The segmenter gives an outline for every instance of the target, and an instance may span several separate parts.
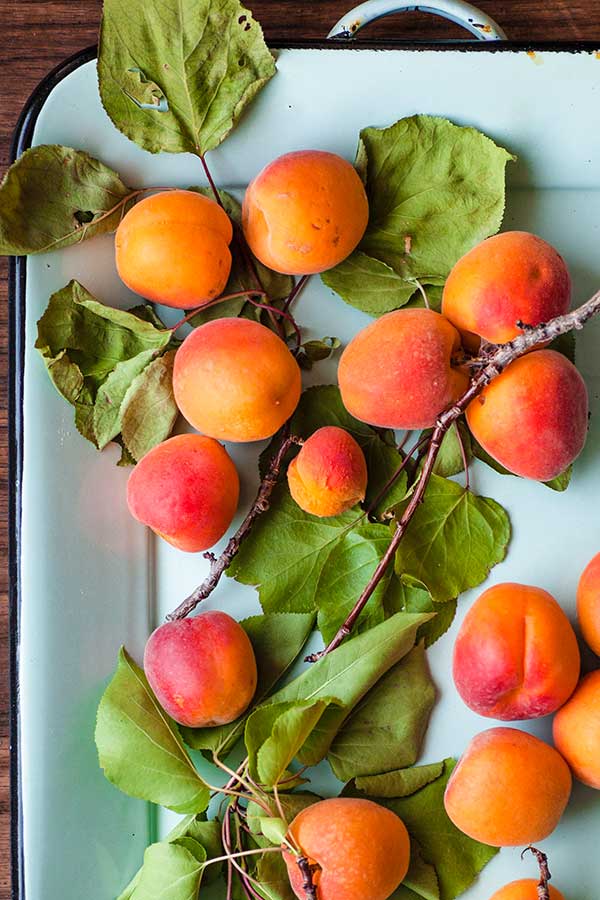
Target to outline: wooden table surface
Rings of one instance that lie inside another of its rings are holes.
[[[102,0],[0,0],[0,175],[8,165],[11,134],[21,108],[40,79],[64,58],[95,42]],[[478,6],[502,24],[510,38],[521,40],[600,40],[600,0],[479,0]],[[256,0],[248,3],[263,26],[268,40],[324,36],[337,19],[352,6],[352,0]],[[0,630],[0,900],[10,898],[9,810],[8,660],[7,571],[7,533],[5,525],[0,536],[1,575]],[[0,395],[0,517],[4,524],[7,516],[7,406],[6,395],[8,359],[6,264],[2,260],[0,271],[0,376],[2,388]],[[460,37],[465,35],[458,27],[421,13],[392,17],[374,24],[366,32],[369,37],[400,36],[410,39]]]

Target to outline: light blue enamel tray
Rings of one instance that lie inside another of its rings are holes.
[[[125,797],[104,780],[97,763],[93,734],[96,707],[122,642],[139,659],[151,628],[202,580],[206,563],[198,556],[181,554],[153,537],[129,516],[125,503],[126,470],[116,468],[117,451],[96,452],[74,430],[71,408],[55,392],[33,347],[36,323],[51,293],[75,277],[103,301],[126,308],[138,301],[117,278],[110,235],[59,252],[23,260],[12,271],[13,356],[12,409],[13,501],[14,787],[15,896],[32,900],[107,900],[117,895],[139,865],[147,842],[170,824],[142,802]],[[568,262],[574,279],[574,302],[584,301],[600,284],[600,60],[594,48],[538,49],[533,54],[512,45],[458,47],[365,49],[335,46],[277,50],[278,72],[234,134],[209,159],[218,184],[240,190],[265,163],[283,152],[304,147],[326,148],[352,160],[361,127],[386,124],[416,112],[446,116],[457,123],[477,126],[520,157],[509,169],[509,191],[505,227],[533,230],[555,244]],[[489,583],[514,580],[546,587],[573,615],[576,583],[582,568],[600,548],[600,321],[593,321],[578,338],[578,361],[591,391],[591,433],[567,494],[556,494],[540,485],[499,476],[477,463],[473,469],[474,490],[499,500],[511,513],[514,535],[507,560],[493,571]],[[119,171],[130,186],[201,184],[200,162],[190,156],[150,156],[117,132],[100,106],[93,55],[89,52],[66,64],[34,95],[19,131],[19,150],[31,144],[58,143],[84,149]],[[543,846],[551,856],[553,874],[570,900],[597,900],[600,893],[600,794],[578,785],[560,828]],[[469,711],[457,697],[449,671],[453,637],[473,596],[463,596],[454,628],[428,654],[439,694],[422,761],[460,754],[470,737],[490,724]],[[309,337],[337,335],[345,342],[369,320],[312,278],[297,311]],[[520,863],[518,851],[506,850],[493,860],[464,900],[486,900],[503,882],[533,874],[531,863]],[[207,603],[241,617],[259,608],[254,591],[226,579]],[[242,474],[242,511],[255,493],[257,446],[235,445],[229,448]],[[335,381],[335,362],[326,361],[305,376],[307,384]],[[324,766],[315,789],[338,790]],[[548,720],[521,726],[549,738]]]

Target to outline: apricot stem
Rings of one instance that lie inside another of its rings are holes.
[[[581,330],[587,321],[600,312],[600,290],[587,301],[570,312],[528,329],[506,344],[487,344],[479,362],[479,370],[472,376],[469,386],[462,396],[439,415],[430,437],[422,468],[411,498],[397,524],[395,532],[386,551],[348,616],[334,637],[323,650],[306,657],[306,661],[314,662],[336,649],[352,631],[362,611],[389,567],[416,511],[423,500],[444,436],[465,411],[470,403],[490,382],[504,371],[508,365],[540,344],[548,343],[556,338],[573,330]]]
[[[308,858],[304,856],[300,856],[296,858],[296,863],[303,877],[303,881],[302,886],[307,900],[318,900],[317,888],[314,883],[313,876],[315,870],[316,872],[317,867],[311,864]]]
[[[521,853],[521,859],[528,850],[536,857],[540,872],[540,878],[537,887],[538,900],[550,900],[549,883],[552,877],[549,868],[547,855],[538,849],[530,845]]]
[[[286,455],[291,447],[302,443],[301,439],[291,434],[283,440],[278,450],[272,458],[267,471],[261,482],[254,502],[238,529],[228,542],[226,548],[219,557],[211,558],[209,575],[175,610],[166,617],[168,622],[184,618],[192,612],[200,602],[206,599],[217,586],[223,574],[230,565],[238,552],[243,541],[249,532],[258,516],[269,508],[269,499],[278,479],[279,474]]]
[[[225,301],[234,299],[245,296],[250,300],[250,296],[258,296],[267,297],[265,291],[251,290],[245,290],[221,296],[204,304],[191,311],[173,326],[167,330],[174,333],[181,327],[193,318],[197,314],[208,308],[215,306]]]

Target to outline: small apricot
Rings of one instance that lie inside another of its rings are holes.
[[[553,723],[553,737],[556,748],[566,760],[576,778],[588,786],[600,790],[600,669],[586,675],[581,681],[572,697],[558,712]]]
[[[579,622],[584,639],[590,648],[596,655],[600,656],[600,552],[593,557],[584,570],[579,581],[577,592],[577,610]]]
[[[343,352],[339,363],[338,378],[343,402],[347,410],[357,418],[374,426],[401,429],[418,429],[432,427],[438,415],[467,389],[468,376],[453,364],[455,356],[461,351],[458,331],[438,312],[417,308],[392,311],[370,324],[356,335]]]
[[[538,883],[538,879],[521,879],[510,883],[501,888],[493,894],[490,900],[539,900]],[[548,885],[549,896],[549,900],[565,900],[564,895],[552,885]]]
[[[364,499],[367,485],[367,468],[363,451],[353,437],[344,429],[334,426],[327,426],[319,429],[306,440],[298,454],[289,465],[287,474],[289,488],[292,496],[301,509],[310,514],[321,517],[340,515]]]
[[[571,281],[565,262],[552,246],[536,235],[520,231],[513,231],[499,234],[484,240],[460,259],[450,272],[443,291],[442,312],[462,334],[466,345],[475,350],[481,338],[493,343],[505,343],[522,331],[517,322],[536,325],[567,312],[570,303]]]
[[[136,465],[128,479],[127,500],[131,514],[175,547],[191,553],[207,549],[220,539],[229,527],[236,512],[239,496],[239,478],[234,464],[223,446],[212,438],[194,434],[185,434],[170,438],[150,450]]]
[[[144,670],[151,687],[163,709],[179,724],[190,727],[208,727],[226,724],[235,720],[247,709],[255,693],[257,682],[257,667],[252,645],[245,631],[235,619],[221,611],[207,611],[194,617],[166,623],[156,628],[147,642],[144,655]]]
[[[447,814],[457,828],[473,839],[496,847],[525,845],[543,840],[555,829],[569,800],[572,782],[569,767],[555,749],[531,734],[511,728],[499,727],[482,732],[472,740],[454,770],[446,787],[444,802]]]
[[[566,615],[553,597],[541,588],[506,582],[487,589],[473,604],[465,617],[454,646],[453,673],[457,690],[468,707],[481,715],[503,720],[531,719],[553,713],[568,700],[577,685],[580,671],[580,654],[574,631]]]
[[[289,826],[289,838],[315,868],[313,878],[319,900],[387,900],[401,883],[408,870],[410,855],[410,841],[407,830],[401,819],[389,810],[370,800],[340,797],[321,801],[301,811]],[[303,877],[294,856],[289,852],[283,852],[292,889],[300,900],[305,900],[306,892],[303,886]]]
[[[293,275],[320,273],[342,262],[355,248],[365,232],[369,214],[367,197],[362,181],[352,165],[336,154],[315,150],[303,150],[285,154],[268,164],[249,185],[243,201],[242,224],[247,243],[254,254],[263,264],[278,272]]]
[[[257,322],[242,318],[224,318],[211,321],[193,330],[186,338],[174,357],[173,387],[176,403],[184,416],[197,430],[220,440],[239,442],[255,441],[271,437],[293,413],[299,401],[301,390],[301,373],[298,364],[285,344],[275,333]]]
[[[141,200],[126,213],[117,230],[115,239],[116,263],[120,277],[131,290],[157,303],[182,309],[198,307],[222,294],[229,276],[232,262],[229,246],[232,239],[232,224],[224,210],[214,201],[194,191],[175,190],[161,192]]]
[[[584,380],[574,365],[563,355],[548,348],[534,351],[514,361],[498,376],[469,404],[466,414],[468,425],[475,438],[492,457],[512,473],[538,481],[548,481],[559,475],[577,458],[585,443],[588,425],[588,394]]]

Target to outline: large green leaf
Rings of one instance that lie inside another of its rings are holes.
[[[118,667],[101,700],[98,710],[95,738],[101,766],[108,780],[127,794],[161,805],[180,813],[199,813],[207,807],[209,800],[209,790],[196,771],[182,742],[176,725],[160,706],[149,685],[143,671],[135,664],[123,647],[119,655]]]
[[[389,578],[383,604],[386,616],[390,616],[400,611],[412,613],[420,613],[424,612],[435,613],[434,617],[420,627],[417,637],[424,640],[426,648],[436,642],[451,626],[456,614],[457,606],[457,601],[453,599],[442,603],[434,602],[428,589],[423,583],[416,579],[404,575],[401,579],[394,575]]]
[[[192,838],[183,836],[171,842],[164,841],[150,845],[145,851],[144,862],[139,874],[139,879],[130,896],[132,900],[194,900],[198,897],[206,856],[204,848]]]
[[[434,866],[424,860],[420,848],[414,837],[411,837],[410,856],[410,862],[409,869],[402,884],[391,896],[390,900],[414,900],[414,898],[423,898],[423,900],[440,900],[440,888],[437,873]]]
[[[235,0],[105,0],[99,47],[98,72],[102,102],[114,125],[128,137],[150,152],[191,152],[203,154],[219,145],[234,127],[247,106],[275,72],[274,60],[264,41],[261,28],[249,11]]]
[[[492,499],[479,497],[455,483],[433,474],[426,489],[423,503],[417,509],[399,546],[396,557],[396,570],[399,575],[407,575],[422,581],[430,592],[434,601],[441,602],[455,598],[464,591],[481,583],[494,565],[504,559],[510,537],[510,523],[506,511]]]
[[[476,244],[499,229],[503,216],[505,200],[505,167],[511,155],[477,130],[458,126],[444,119],[425,115],[415,115],[401,120],[386,129],[366,128],[361,132],[358,156],[360,166],[365,172],[370,214],[367,230],[357,249],[347,261],[322,275],[323,281],[350,303],[377,315],[403,305],[415,291],[417,280],[426,285],[441,285],[458,259]],[[374,275],[392,290],[382,290],[377,298],[371,288]],[[401,282],[407,287],[403,294],[400,288]]]
[[[440,762],[416,767],[412,767],[370,776],[360,776],[355,779],[355,787],[360,791],[378,798],[395,798],[409,796],[444,775],[444,762]]]
[[[121,432],[123,413],[123,403],[128,392],[137,378],[146,368],[156,356],[156,350],[144,350],[136,356],[117,363],[98,390],[92,409],[92,427],[98,448],[102,449]]]
[[[281,854],[267,853],[259,857],[254,874],[260,885],[259,892],[268,900],[296,900],[296,896],[291,888],[286,865]]]
[[[194,749],[213,752],[220,757],[227,755],[243,733],[245,723],[252,709],[262,702],[277,682],[297,658],[313,628],[315,614],[272,613],[248,618],[240,623],[250,638],[257,662],[258,680],[253,705],[247,712],[232,723],[218,727],[194,729],[188,728],[181,729],[185,742]]]
[[[174,396],[172,378],[176,350],[171,350],[149,364],[132,382],[123,400],[121,419],[121,432],[123,441],[128,451],[134,459],[139,460],[152,448],[167,438],[173,429],[179,413]]]
[[[8,170],[0,186],[0,255],[22,255],[57,250],[88,238],[115,230],[136,192],[126,186],[115,171],[82,151],[56,145],[42,145],[27,150]]]
[[[375,774],[413,765],[417,760],[435,698],[435,690],[426,662],[424,648],[422,642],[390,669],[359,703],[336,736],[328,753],[328,759],[337,778],[343,782],[359,776]]]

